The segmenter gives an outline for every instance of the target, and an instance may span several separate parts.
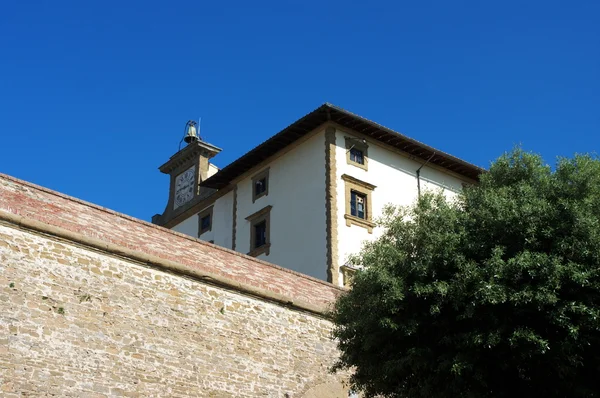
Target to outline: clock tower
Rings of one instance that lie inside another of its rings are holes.
[[[196,122],[190,120],[186,125],[186,133],[181,142],[185,141],[186,146],[173,155],[166,163],[159,167],[160,172],[170,175],[170,190],[168,203],[162,215],[156,215],[152,217],[152,223],[163,225],[212,193],[214,189],[200,187],[200,183],[208,178],[209,168],[209,160],[222,150],[204,141],[197,135]]]

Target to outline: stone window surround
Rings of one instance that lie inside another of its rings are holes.
[[[270,254],[271,240],[270,242],[270,212],[273,206],[269,205],[247,217],[246,216],[246,220],[250,222],[250,250],[247,255],[254,257],[264,254],[267,256]],[[266,223],[266,244],[263,245],[257,248],[254,248],[255,236],[255,225],[263,221],[267,222]]]
[[[348,263],[345,264],[339,267],[343,277],[343,287],[348,288],[350,288],[351,283],[352,279],[358,270],[364,269],[362,267],[353,265]]]
[[[252,183],[252,201],[253,203],[258,199],[264,196],[268,196],[269,187],[270,183],[269,182],[269,172],[270,168],[268,166],[267,168],[254,175],[251,179]],[[257,181],[263,179],[264,177],[266,184],[265,191],[258,195],[256,195],[255,185]]]
[[[346,159],[346,163],[365,170],[368,171],[368,145],[364,139],[349,136],[345,136]],[[351,149],[356,149],[361,151],[363,155],[363,164],[358,163],[351,160]]]
[[[199,212],[198,215],[198,237],[199,237],[204,233],[212,230],[213,218],[213,211],[214,205],[212,205]],[[203,218],[208,215],[210,218],[210,223],[209,227],[203,230],[201,228],[201,222]]]
[[[373,229],[376,225],[372,220],[372,192],[377,187],[373,185],[350,176],[344,173],[341,177],[345,182],[345,212],[344,216],[347,226],[356,225],[367,229],[369,233],[373,233]],[[352,191],[354,191],[365,196],[366,198],[366,217],[365,219],[351,215],[351,208],[350,204]]]

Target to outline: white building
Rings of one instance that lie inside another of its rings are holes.
[[[209,160],[219,153],[220,149],[190,135],[189,144],[158,169],[171,176],[169,201],[163,214],[154,216],[152,221],[157,224],[336,284],[343,285],[350,268],[348,256],[358,251],[363,241],[377,238],[378,229],[373,222],[386,204],[410,205],[424,189],[440,189],[450,197],[461,189],[464,183],[475,183],[482,169],[361,117],[329,104],[324,104],[219,171]]]

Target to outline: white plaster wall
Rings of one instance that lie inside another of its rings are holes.
[[[260,259],[325,280],[327,279],[326,248],[325,189],[325,133],[321,131],[263,168],[257,169],[255,174],[269,167],[269,182],[268,195],[258,199],[252,204],[252,186],[251,175],[238,183],[236,250],[246,254],[250,249],[250,222],[245,218],[268,205],[272,206],[270,218],[270,232],[271,246],[269,255],[259,255]]]
[[[220,246],[232,249],[233,206],[233,192],[229,192],[216,200],[213,206],[213,211],[212,226],[211,230],[204,232],[198,238],[205,241],[211,241]],[[171,229],[191,236],[195,238],[198,237],[199,219],[197,215],[206,209],[206,207]]]
[[[219,171],[219,168],[213,164],[211,163],[209,163],[209,167],[207,173],[207,178],[208,178],[215,174]]]
[[[178,232],[186,234],[197,239],[198,235],[198,216],[199,215],[195,214],[182,222],[170,229],[172,229]]]
[[[325,159],[324,131],[321,131],[289,152],[260,168],[238,183],[237,212],[236,250],[247,254],[250,249],[250,222],[244,218],[271,204],[271,246],[269,256],[260,254],[259,258],[321,279],[326,280]],[[338,130],[336,134],[336,167],[337,189],[338,257],[340,266],[346,263],[349,255],[358,252],[364,241],[376,239],[382,231],[376,227],[371,235],[365,228],[354,225],[346,226],[345,213],[345,183],[340,177],[345,174],[377,186],[372,195],[373,218],[379,217],[385,204],[408,205],[413,204],[417,197],[416,170],[423,164],[392,151],[372,141],[368,141],[368,171],[346,163],[345,137],[353,134]],[[201,235],[200,239],[228,248],[232,248],[233,210],[233,192],[229,192],[214,202],[212,230]],[[442,190],[448,198],[455,196],[465,181],[454,176],[426,165],[421,170],[421,191]],[[252,187],[251,176],[269,167],[269,194],[252,203]],[[196,237],[198,232],[198,216],[196,214],[172,228],[177,231]]]
[[[233,210],[233,190],[216,200],[213,209],[213,214],[212,237],[209,239],[205,239],[204,235],[209,233],[202,234],[201,239],[209,241],[214,239],[214,243],[220,246],[231,249],[232,247]]]
[[[381,216],[383,207],[390,203],[398,205],[410,205],[418,198],[416,171],[422,163],[411,159],[368,140],[368,171],[346,163],[345,136],[352,136],[352,133],[336,130],[336,157],[338,225],[338,260],[340,265],[346,264],[349,255],[357,253],[365,241],[375,239],[382,233],[381,228],[375,228],[370,235],[367,229],[355,225],[347,226],[344,216],[345,212],[345,182],[341,178],[342,174],[346,174],[376,186],[372,194],[372,210],[374,219]],[[462,189],[463,180],[451,175],[425,165],[421,170],[421,192],[428,190],[442,190],[449,199]]]

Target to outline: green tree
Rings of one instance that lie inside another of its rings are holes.
[[[516,150],[499,158],[481,178],[478,185],[468,188],[454,201],[448,202],[440,195],[425,195],[411,208],[387,209],[382,221],[386,231],[381,238],[365,246],[353,262],[367,268],[355,276],[351,290],[339,298],[332,312],[335,327],[333,332],[342,355],[332,370],[351,369],[353,388],[368,397],[599,397],[600,390],[600,160],[591,156],[577,156],[571,159],[560,159],[554,171],[536,155]]]

